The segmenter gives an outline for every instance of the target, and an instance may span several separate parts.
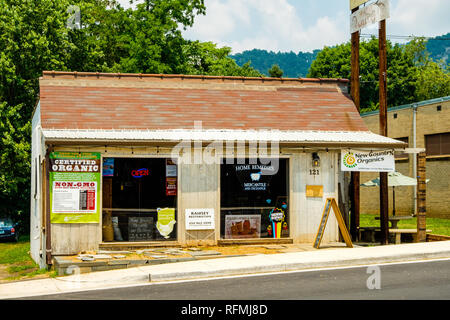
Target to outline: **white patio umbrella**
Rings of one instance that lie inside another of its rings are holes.
[[[388,175],[388,185],[389,187],[393,187],[393,216],[395,216],[395,187],[402,186],[413,186],[417,185],[417,179],[402,175],[401,173],[394,171],[396,172],[389,172]],[[371,187],[380,186],[380,179],[379,177],[361,184],[361,186],[367,187]],[[427,178],[426,183],[428,183],[429,179],[428,180]]]

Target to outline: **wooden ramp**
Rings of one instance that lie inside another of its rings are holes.
[[[293,239],[291,238],[256,238],[252,239],[222,239],[217,241],[219,246],[236,245],[261,245],[268,244],[266,245],[275,244],[293,244]]]

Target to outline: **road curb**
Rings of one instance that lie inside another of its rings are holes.
[[[148,276],[148,282],[154,282],[173,281],[230,276],[269,273],[274,272],[297,271],[320,268],[347,267],[362,265],[369,265],[391,263],[411,262],[415,261],[450,258],[450,246],[448,250],[429,252],[397,253],[377,256],[356,258],[346,258],[345,256],[339,259],[330,259],[326,260],[318,259],[318,261],[298,261],[278,263],[254,263],[250,266],[240,267],[234,267],[230,266],[226,267],[206,268],[180,272],[181,271],[165,272],[150,272]],[[225,265],[229,265],[231,261],[223,261]],[[223,260],[228,258],[218,259]]]

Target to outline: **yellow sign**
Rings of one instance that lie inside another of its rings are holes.
[[[357,7],[358,7],[363,4],[369,1],[370,0],[350,0],[350,10],[352,10]]]
[[[322,197],[323,195],[323,186],[321,185],[307,185],[306,188],[306,197]]]
[[[351,248],[353,247],[351,239],[343,218],[335,199],[333,198],[327,198],[321,221],[316,237],[313,247],[319,250],[320,243],[322,239],[326,225],[331,209],[334,211],[338,224],[342,236],[347,246]]]

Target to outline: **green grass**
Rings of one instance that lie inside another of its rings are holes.
[[[31,258],[30,253],[30,244],[28,236],[21,236],[18,242],[0,242],[0,265],[7,265],[6,271],[11,275],[4,280],[16,280],[33,277],[37,275],[46,274],[51,277],[55,276],[56,272],[45,269],[40,269],[38,264],[36,264]]]
[[[30,246],[29,237],[25,236],[21,236],[17,243],[11,242],[0,242],[0,264],[9,264],[25,262],[31,261],[31,258],[29,254]]]
[[[430,218],[426,218],[426,228],[433,231],[430,233],[434,234],[450,236],[450,219]],[[380,227],[380,221],[375,219],[376,215],[366,214],[360,214],[360,227]],[[402,220],[398,222],[398,228],[403,229],[417,229],[417,219],[415,217],[409,220]]]

